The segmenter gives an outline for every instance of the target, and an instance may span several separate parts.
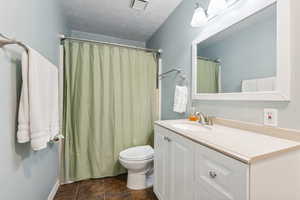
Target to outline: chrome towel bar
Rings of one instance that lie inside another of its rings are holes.
[[[4,38],[4,40],[0,40],[0,48],[3,48],[4,46],[14,44],[22,47],[22,48],[28,52],[29,50],[29,49],[26,45],[19,41],[12,39],[10,39],[4,35],[0,33],[0,37]]]

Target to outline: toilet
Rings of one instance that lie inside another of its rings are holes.
[[[119,156],[119,160],[120,162],[128,171],[127,186],[129,189],[138,190],[144,189],[152,186],[153,184],[153,164],[154,150],[151,146],[147,145],[148,146],[139,146],[130,148],[120,152]]]

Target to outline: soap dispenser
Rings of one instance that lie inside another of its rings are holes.
[[[195,107],[191,107],[190,109],[189,116],[189,120],[192,121],[198,121],[199,119],[200,118],[196,115],[196,111]]]

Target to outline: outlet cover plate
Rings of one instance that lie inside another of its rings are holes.
[[[276,109],[266,108],[268,109],[264,109],[264,125],[269,126],[278,126],[278,110]]]

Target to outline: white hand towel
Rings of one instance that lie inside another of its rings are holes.
[[[40,150],[46,148],[49,141],[59,134],[59,126],[58,81],[58,71],[57,67],[33,49],[30,49],[28,53],[24,53],[22,57],[22,80],[23,80],[19,110],[19,118],[17,138],[19,143],[23,143],[31,141],[31,146],[33,150]]]
[[[242,92],[253,92],[257,91],[257,80],[255,79],[251,79],[253,80],[243,80],[242,83]]]
[[[187,104],[188,98],[188,91],[187,87],[183,86],[176,86],[175,90],[174,103],[173,111],[179,113],[185,113],[186,111]]]
[[[270,78],[257,79],[257,91],[274,91],[275,89],[275,84],[276,78],[274,77],[268,77]]]
[[[29,71],[28,64],[28,56],[25,52],[22,55],[22,84],[21,95],[19,104],[18,123],[18,130],[17,134],[18,142],[21,143],[25,143],[30,141],[30,133],[29,128],[30,130],[29,123],[29,110],[28,83],[28,75]]]

